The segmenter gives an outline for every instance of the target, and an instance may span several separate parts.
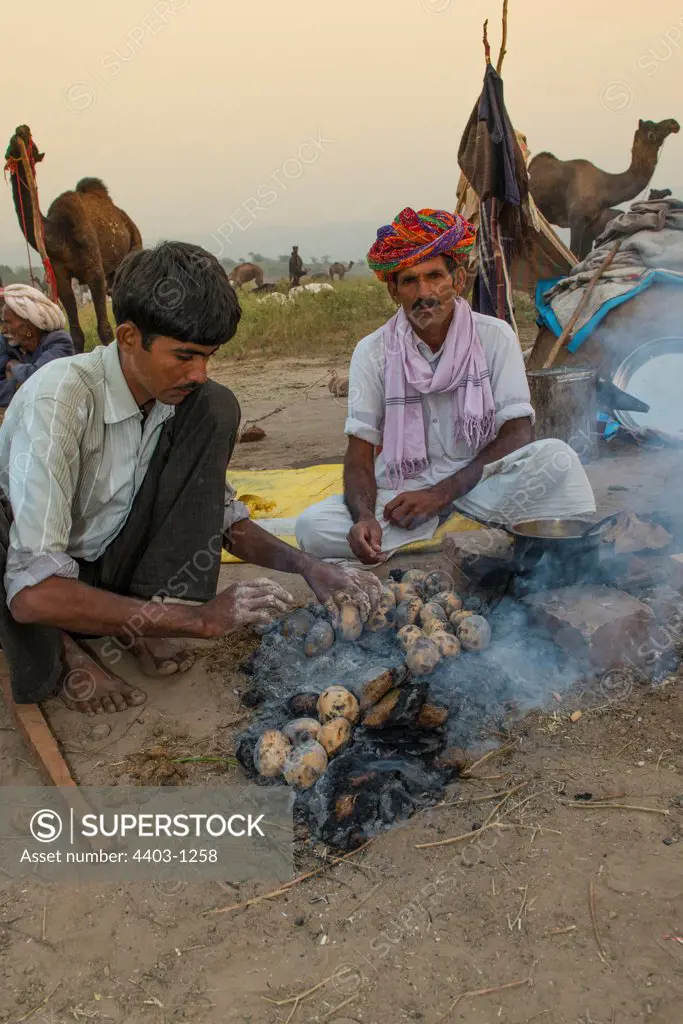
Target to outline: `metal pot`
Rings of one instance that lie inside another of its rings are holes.
[[[600,536],[603,527],[617,519],[622,512],[616,512],[595,523],[578,519],[561,519],[522,521],[502,528],[513,537],[515,558],[520,567],[531,568],[546,552],[566,565],[573,560],[583,559],[584,555],[597,553],[600,543]]]

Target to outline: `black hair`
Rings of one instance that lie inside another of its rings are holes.
[[[162,336],[213,348],[226,342],[234,336],[241,317],[239,300],[223,268],[213,254],[190,242],[162,242],[153,249],[136,250],[128,254],[117,270],[112,287],[112,304],[116,324],[131,322],[140,330],[145,348],[149,348],[155,337]]]

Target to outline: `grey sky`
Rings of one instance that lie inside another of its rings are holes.
[[[453,207],[458,173],[456,154],[460,135],[480,88],[484,67],[480,28],[487,15],[495,55],[499,45],[501,0],[342,0],[297,0],[295,5],[269,0],[118,0],[116,5],[72,0],[65,5],[38,0],[30,5],[9,5],[4,14],[5,39],[23,42],[5,46],[0,71],[3,98],[0,137],[3,147],[17,124],[28,123],[45,157],[37,172],[43,212],[55,196],[86,175],[102,176],[116,201],[135,219],[147,240],[175,236],[208,242],[224,223],[233,223],[232,237],[222,248],[234,258],[254,249],[283,252],[293,228],[334,257],[353,257],[366,248],[372,227],[391,218],[403,205]],[[564,158],[586,156],[610,171],[626,169],[637,118],[683,117],[679,101],[683,83],[683,8],[678,0],[576,0],[560,7],[545,0],[511,0],[509,45],[504,71],[507,105],[515,125],[527,133],[532,152],[548,148]],[[26,262],[8,186],[0,198],[0,262]],[[661,186],[683,184],[683,135],[668,139],[653,182]]]

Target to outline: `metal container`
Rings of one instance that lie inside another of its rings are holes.
[[[563,367],[528,372],[527,376],[531,393],[531,401],[536,413],[535,435],[537,440],[553,438],[563,440],[573,448],[584,463],[596,460],[598,456],[597,410],[596,387],[598,370],[591,368]]]

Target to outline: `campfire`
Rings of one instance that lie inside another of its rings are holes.
[[[477,596],[461,597],[453,588],[453,578],[444,572],[426,573],[413,569],[399,573],[384,587],[380,605],[364,626],[353,603],[341,601],[341,614],[333,627],[322,606],[312,604],[287,616],[266,633],[248,668],[253,680],[245,701],[260,708],[254,721],[238,740],[237,756],[249,774],[265,785],[290,785],[296,790],[296,810],[311,834],[337,848],[351,849],[373,834],[442,799],[445,785],[463,766],[463,748],[491,740],[510,711],[539,705],[547,689],[563,689],[578,678],[575,667],[559,664],[554,645],[539,635],[534,639],[532,656],[524,648],[529,629],[525,610],[510,598],[490,607]]]

